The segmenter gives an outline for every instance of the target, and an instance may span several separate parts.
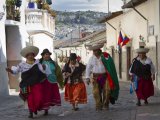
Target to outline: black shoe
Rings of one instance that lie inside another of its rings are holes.
[[[148,105],[148,101],[146,99],[144,103],[146,105]]]
[[[39,114],[36,112],[38,111],[34,112],[35,115]]]
[[[49,115],[48,114],[48,110],[45,110],[44,115],[45,116]]]
[[[136,104],[137,106],[141,106],[141,102],[139,100]]]
[[[33,112],[30,112],[28,118],[33,118]]]

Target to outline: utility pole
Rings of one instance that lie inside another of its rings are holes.
[[[80,14],[78,14],[78,21],[77,19],[78,23],[78,27],[79,35],[79,41],[80,39]]]
[[[109,0],[108,1],[108,14],[109,12]]]

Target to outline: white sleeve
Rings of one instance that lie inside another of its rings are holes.
[[[90,78],[90,75],[93,67],[92,62],[92,57],[91,57],[88,62],[86,69],[86,78]]]
[[[22,69],[21,64],[20,64],[16,66],[12,66],[11,69],[13,72],[13,74],[17,74],[22,71]]]
[[[150,64],[151,68],[151,73],[154,74],[155,74],[156,70],[155,71],[155,67],[151,59],[147,57],[146,64]]]

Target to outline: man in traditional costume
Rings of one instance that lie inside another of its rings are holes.
[[[130,68],[129,73],[132,77],[132,78],[136,78],[137,79],[132,79],[132,83],[133,82],[137,81],[137,87],[136,91],[137,99],[137,106],[141,106],[141,99],[145,101],[143,102],[147,105],[148,104],[148,100],[147,100],[149,97],[154,95],[154,91],[153,80],[155,80],[155,68],[153,64],[151,59],[150,58],[146,56],[146,53],[150,52],[149,51],[149,49],[144,47],[145,46],[140,46],[140,48],[135,51],[139,54],[138,55],[135,59],[134,57],[132,64]]]
[[[86,70],[86,80],[88,85],[91,81],[93,85],[93,95],[95,100],[96,106],[96,110],[98,111],[103,109],[101,108],[108,109],[109,107],[109,102],[111,102],[113,104],[116,102],[114,101],[118,99],[119,89],[119,84],[117,75],[114,63],[111,57],[108,53],[104,52],[104,54],[101,50],[101,49],[103,46],[103,44],[96,44],[98,45],[91,46],[87,49],[92,50],[93,50],[93,56],[89,59]],[[92,72],[92,80],[90,80],[90,76]]]

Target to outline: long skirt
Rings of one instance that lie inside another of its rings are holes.
[[[69,103],[73,104],[78,103],[79,104],[83,104],[87,103],[87,97],[86,88],[84,82],[79,83],[75,84],[72,85],[68,83],[65,85],[65,97],[64,95],[65,101],[71,102]]]
[[[136,94],[138,99],[142,99],[145,100],[151,96],[155,95],[154,94],[154,88],[153,83],[151,78],[147,80],[140,78],[138,81],[138,89],[136,90]]]
[[[42,87],[43,89],[42,85],[44,84],[41,83],[39,83],[30,87],[31,91],[28,95],[27,98],[28,105],[28,109],[32,112],[35,112],[39,110],[42,110],[44,106],[43,105],[43,100]]]
[[[47,80],[46,79],[43,83],[43,102],[44,106],[43,104],[44,109],[49,109],[50,106],[56,106],[54,105],[60,106],[61,104],[61,100],[59,90],[57,83],[51,83]]]

